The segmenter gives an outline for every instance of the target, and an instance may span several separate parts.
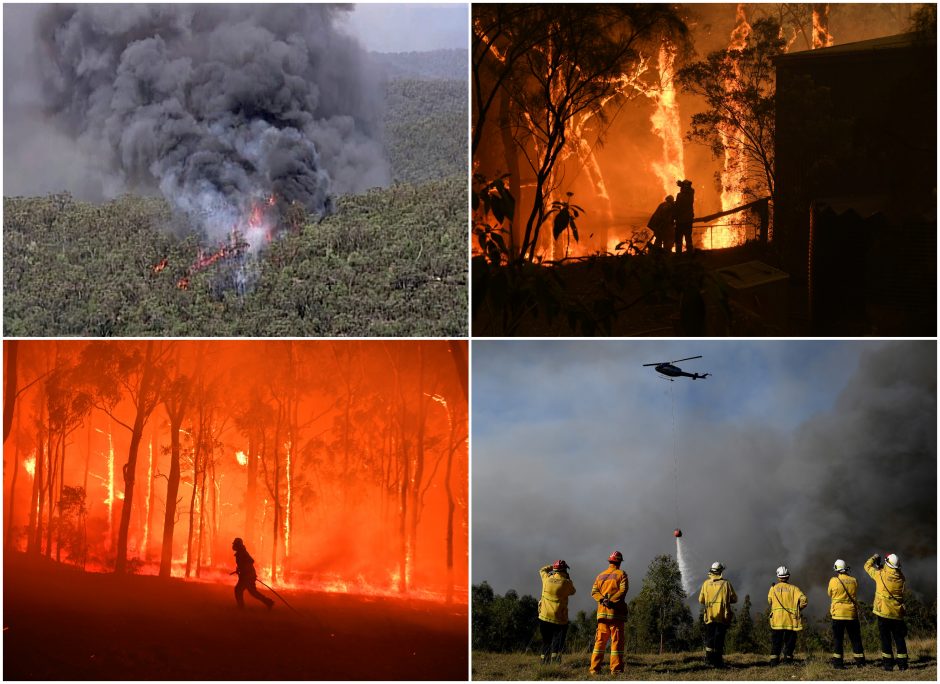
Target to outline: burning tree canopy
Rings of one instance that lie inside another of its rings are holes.
[[[255,558],[260,576],[283,585],[367,594],[404,593],[442,599],[465,595],[467,528],[467,445],[466,343],[458,342],[367,342],[233,341],[6,342],[5,433],[6,547],[92,569],[224,580],[231,568],[232,538],[241,536]]]
[[[110,182],[109,193],[157,190],[219,241],[235,228],[246,234],[257,228],[257,208],[272,196],[321,216],[331,211],[332,196],[387,184],[389,173],[381,143],[381,90],[366,66],[366,53],[355,40],[336,29],[337,19],[351,8],[331,5],[48,5],[40,11],[36,25],[44,106],[57,125],[102,167]],[[249,244],[256,248],[260,240],[248,235]]]
[[[510,253],[532,261],[536,255],[542,225],[548,215],[552,197],[561,187],[560,162],[569,155],[589,172],[598,195],[608,197],[588,136],[599,138],[605,130],[610,106],[636,93],[635,82],[647,63],[640,48],[650,51],[672,36],[683,36],[686,28],[674,11],[663,5],[564,5],[494,6],[474,6],[473,66],[475,95],[473,149],[475,166],[491,165],[497,153],[494,145],[480,145],[486,136],[501,135],[503,161],[509,174],[512,196],[525,202],[518,216],[523,227],[510,232]]]
[[[476,187],[475,246],[491,259],[538,261],[559,261],[568,257],[615,252],[629,242],[643,246],[649,237],[646,222],[665,195],[676,193],[677,180],[694,179],[696,190],[696,248],[733,247],[771,234],[774,179],[775,56],[785,52],[816,49],[907,30],[914,5],[881,6],[810,4],[736,4],[700,5],[478,5],[473,7],[473,150]],[[570,192],[585,210],[579,221],[580,243],[569,247],[569,224],[545,230],[554,203],[565,202]]]

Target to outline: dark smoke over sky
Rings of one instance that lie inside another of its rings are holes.
[[[722,561],[740,596],[750,593],[756,610],[762,610],[777,565],[789,565],[793,582],[809,594],[811,614],[820,615],[828,608],[825,587],[835,558],[845,558],[860,581],[860,597],[870,603],[874,589],[861,567],[872,553],[896,552],[901,557],[909,588],[930,602],[936,594],[937,484],[936,342],[499,342],[477,341],[473,350],[472,535],[473,584],[486,580],[501,594],[509,589],[539,595],[538,567],[561,557],[570,562],[577,591],[572,607],[591,611],[590,586],[612,549],[622,550],[634,598],[653,556],[677,553],[672,529],[683,528],[683,550],[692,572],[685,582],[697,589],[714,560]],[[698,355],[704,358],[678,364],[686,370],[713,373],[707,380],[666,382],[641,364]]]
[[[94,200],[127,191],[159,193],[214,232],[227,230],[246,213],[248,203],[274,193],[319,214],[329,210],[331,196],[386,184],[389,176],[381,138],[382,91],[379,77],[369,69],[366,50],[339,25],[352,7],[329,5],[53,5],[4,7],[5,194],[37,194],[65,189]]]

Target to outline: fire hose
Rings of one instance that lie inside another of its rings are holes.
[[[256,581],[261,584],[269,590],[276,596],[291,610],[298,615],[302,614],[294,608],[289,602],[274,589],[272,587],[261,580],[256,578]]]

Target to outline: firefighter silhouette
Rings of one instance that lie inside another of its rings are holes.
[[[243,593],[246,591],[260,602],[264,603],[269,610],[273,607],[274,601],[261,594],[256,587],[257,576],[254,567],[254,561],[248,552],[241,538],[235,538],[232,545],[235,554],[236,570],[229,574],[238,574],[239,579],[234,589],[236,601],[240,609],[244,607]]]

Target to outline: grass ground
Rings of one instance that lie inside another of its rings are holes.
[[[796,664],[769,667],[767,655],[731,654],[726,656],[727,669],[718,671],[706,666],[702,654],[686,652],[662,655],[627,654],[624,674],[614,676],[609,674],[594,676],[589,674],[590,655],[586,653],[565,654],[560,664],[540,666],[537,654],[506,654],[475,651],[472,655],[472,679],[477,680],[667,680],[671,681],[684,680],[734,681],[775,680],[825,681],[830,680],[922,680],[937,681],[936,642],[933,638],[908,641],[910,667],[906,672],[893,671],[887,674],[878,664],[872,663],[863,668],[850,667],[840,671],[830,668],[827,653],[798,653]]]

